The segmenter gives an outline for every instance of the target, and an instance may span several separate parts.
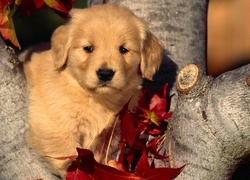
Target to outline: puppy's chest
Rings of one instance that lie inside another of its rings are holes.
[[[103,131],[107,131],[108,130],[113,126],[114,120],[118,112],[112,111],[107,110],[106,108],[98,104],[92,104],[84,103],[82,107],[82,112],[81,110],[80,115],[78,118],[78,129],[77,136],[79,143],[83,148],[87,148]]]

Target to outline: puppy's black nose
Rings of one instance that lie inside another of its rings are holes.
[[[103,81],[110,81],[113,77],[115,73],[112,69],[100,69],[96,72],[98,77],[98,78]]]

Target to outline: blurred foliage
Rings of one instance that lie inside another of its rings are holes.
[[[66,22],[65,19],[62,18],[52,10],[48,8],[37,11],[33,14],[29,16],[22,16],[19,9],[18,11],[17,11],[13,18],[16,31],[17,37],[23,50],[33,45],[50,41],[50,38],[53,32],[57,27]],[[76,0],[76,2],[74,2],[73,7],[78,8],[85,8],[87,5],[87,0]],[[16,48],[15,48],[16,52],[21,52]],[[8,41],[7,44],[13,47]]]
[[[207,57],[208,59],[207,64],[208,70],[208,74],[215,76],[217,76],[224,72],[237,68],[246,64],[250,63],[250,26],[249,22],[250,12],[250,0],[209,0],[208,19],[208,36]]]

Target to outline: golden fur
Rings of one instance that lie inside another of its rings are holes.
[[[162,56],[162,46],[158,39],[151,33],[148,30],[145,22],[138,18],[127,8],[114,5],[99,5],[84,9],[74,9],[70,12],[71,18],[67,23],[56,29],[52,36],[51,43],[51,48],[44,51],[42,46],[38,48],[29,49],[19,56],[24,63],[24,69],[27,79],[30,92],[29,99],[29,135],[28,133],[29,144],[38,154],[46,159],[51,165],[55,173],[59,174],[64,177],[70,161],[66,160],[58,160],[48,157],[63,157],[72,155],[76,155],[76,147],[91,149],[94,152],[96,160],[101,161],[102,157],[101,150],[106,138],[107,132],[112,128],[115,118],[119,112],[133,95],[130,107],[134,107],[138,98],[143,77],[151,79],[161,62]],[[113,79],[105,81],[101,80],[97,74],[99,69],[108,69],[114,72]],[[117,145],[110,149],[118,149]],[[127,49],[128,51],[122,52]]]

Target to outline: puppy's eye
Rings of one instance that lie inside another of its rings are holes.
[[[124,54],[128,52],[128,50],[122,46],[120,46],[119,50],[121,54]]]
[[[85,52],[90,53],[92,53],[94,49],[93,48],[92,46],[86,46],[83,48]]]

